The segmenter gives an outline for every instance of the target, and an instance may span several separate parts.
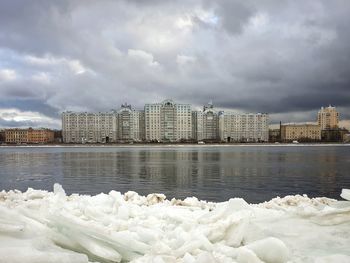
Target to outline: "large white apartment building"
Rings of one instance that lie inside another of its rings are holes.
[[[203,111],[193,111],[192,114],[192,131],[194,139],[198,140],[198,141],[202,140],[206,140],[215,141],[219,140],[219,114],[214,108],[212,103],[211,102],[209,103],[203,107]]]
[[[219,112],[215,110],[212,103],[205,106],[202,111],[191,111],[191,104],[180,104],[170,100],[166,100],[160,103],[146,104],[143,111],[136,110],[126,103],[117,111],[93,113],[85,112],[66,112],[62,113],[62,134],[64,143],[98,143],[119,142],[142,141],[153,141],[174,142],[184,140],[199,140],[237,142],[241,141],[250,142],[268,141],[268,115],[259,113],[257,114],[239,114],[231,112]]]
[[[144,127],[143,123],[144,121],[143,112],[135,110],[129,104],[123,104],[119,111],[93,113],[83,112],[62,112],[62,134],[64,143],[103,143],[125,141],[139,141],[144,140]]]
[[[144,111],[138,111],[133,108],[129,105],[125,103],[125,104],[121,105],[121,109],[118,111],[116,119],[117,121],[117,137],[118,141],[141,141],[145,139],[144,136]]]
[[[192,114],[192,133],[193,139],[198,141],[202,141],[204,137],[203,136],[203,112],[201,111],[193,111]]]
[[[148,141],[156,140],[159,141],[176,141],[192,139],[192,129],[191,106],[190,104],[178,104],[171,100],[166,100],[160,103],[146,104],[144,109],[145,119],[145,139]]]
[[[64,143],[83,143],[87,142],[94,143],[102,143],[115,142],[117,139],[116,112],[101,112],[97,113],[79,112],[72,112],[68,111],[62,113],[62,134]]]
[[[220,113],[219,120],[219,128],[220,140],[228,142],[268,142],[269,130],[269,119],[268,114],[258,113],[241,114],[230,112],[225,111]]]

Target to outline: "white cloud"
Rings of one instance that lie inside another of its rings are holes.
[[[142,50],[140,50],[128,49],[128,57],[137,62],[143,63],[149,66],[154,67],[159,66],[159,64],[156,60],[155,62],[153,55]]]
[[[29,122],[33,124],[33,126],[38,127],[44,126],[47,127],[60,127],[61,123],[61,121],[60,120],[49,117],[43,114],[38,112],[28,111],[22,111],[18,109],[14,108],[2,108],[4,109],[0,109],[0,119],[3,119],[4,121],[13,122],[24,123]]]
[[[257,13],[257,14],[251,17],[246,29],[254,31],[256,33],[262,33],[267,31],[269,22],[269,18],[268,14],[264,13]]]
[[[12,81],[16,80],[17,76],[16,71],[11,69],[3,69],[1,70],[0,71],[0,80],[7,81]]]
[[[42,57],[39,57],[31,55],[24,56],[24,60],[28,63],[32,65],[45,67],[46,66],[64,66],[62,67],[68,66],[68,67],[71,71],[72,72],[77,75],[80,74],[85,73],[87,70],[82,64],[79,60],[74,59],[70,59],[62,57],[55,57],[51,55],[46,55]]]
[[[76,60],[71,60],[67,62],[68,65],[72,71],[73,72],[76,74],[82,74],[86,72],[86,70],[83,65],[82,65],[80,61]]]
[[[61,59],[48,55],[47,55],[43,57],[39,57],[31,55],[26,55],[23,60],[32,65],[46,66],[49,65],[56,65],[61,63],[64,62],[64,59],[60,58]]]
[[[176,63],[181,66],[182,65],[190,64],[196,62],[196,58],[192,56],[181,55],[177,55],[176,59]]]
[[[193,23],[191,17],[187,15],[188,16],[183,16],[176,19],[175,23],[176,27],[180,29],[191,28],[193,27]]]
[[[49,74],[45,72],[39,72],[35,74],[30,78],[36,82],[38,82],[42,84],[47,85],[51,83],[51,78]]]

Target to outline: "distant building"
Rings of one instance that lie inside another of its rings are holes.
[[[212,103],[210,103],[206,106],[204,106],[203,111],[203,139],[206,140],[211,140],[215,141],[220,139],[219,134],[219,115],[217,111],[214,108]]]
[[[219,133],[219,115],[218,113],[214,108],[212,103],[207,103],[209,104],[203,107],[203,111],[196,111],[192,112],[192,131],[194,139],[198,141],[202,140],[211,141],[218,141],[220,140]]]
[[[343,138],[343,142],[348,143],[350,143],[350,133],[346,133],[348,134],[344,134]]]
[[[87,112],[62,112],[62,134],[64,143],[100,143],[117,142],[117,114],[114,110],[110,112],[89,113]]]
[[[330,129],[322,130],[321,133],[321,140],[324,142],[343,142],[345,139],[346,134],[350,133],[349,132],[348,130],[343,128],[344,129],[337,128],[339,129]]]
[[[28,143],[50,143],[54,142],[54,133],[52,130],[46,129],[33,129],[29,128],[28,131]]]
[[[190,104],[178,104],[171,100],[166,100],[160,103],[146,104],[144,109],[145,119],[145,139],[148,141],[174,141],[187,140],[192,139],[192,129],[191,106]]]
[[[53,130],[54,134],[54,142],[58,143],[62,143],[63,139],[62,141],[62,130]]]
[[[282,124],[281,127],[281,140],[285,142],[290,142],[295,140],[303,142],[320,141],[321,139],[321,130],[319,125],[317,124],[299,124],[296,123],[292,124]]]
[[[46,129],[31,129],[33,128],[25,129],[20,129],[16,128],[14,129],[6,129],[5,132],[5,139],[6,143],[17,143],[15,144],[22,143],[49,143],[54,142],[54,133],[52,130]]]
[[[140,141],[144,139],[144,131],[143,133],[144,126],[142,126],[143,116],[143,112],[137,111],[130,106],[132,105],[129,105],[125,103],[125,104],[121,105],[121,109],[118,111],[116,121],[117,119],[117,140],[120,141]]]
[[[144,127],[144,112],[135,110],[131,105],[124,103],[118,111],[113,110],[109,112],[90,113],[86,112],[66,112],[62,113],[62,134],[64,143],[107,143],[139,141],[144,140],[145,136]]]
[[[146,139],[145,121],[145,112],[143,111],[139,111],[139,133],[140,139],[141,141],[145,141]]]
[[[6,142],[5,141],[5,130],[1,129],[3,130],[0,130],[0,143]]]
[[[281,140],[281,132],[280,128],[278,129],[269,129],[269,142],[280,142]]]
[[[118,111],[114,110],[107,112],[91,113],[93,112],[62,112],[62,139],[64,143],[95,143],[153,141],[164,142],[199,141],[203,140],[216,142],[220,141],[235,142],[266,142],[269,140],[268,125],[269,118],[267,114],[258,113],[240,114],[229,112],[219,112],[215,110],[213,104],[209,103],[203,107],[203,111],[192,111],[191,104],[186,104],[176,103],[171,100],[165,100],[160,103],[145,104],[144,111],[135,110],[132,106],[126,103],[122,105]]]
[[[263,113],[259,113],[239,114],[232,112],[225,112],[227,111],[219,113],[219,128],[220,140],[228,142],[268,142],[269,138],[269,118],[268,114]]]
[[[325,108],[323,106],[321,109],[318,113],[318,125],[320,126],[321,130],[331,129],[335,129],[338,128],[339,120],[339,113],[337,112],[335,107],[330,106]]]
[[[199,141],[203,140],[204,136],[203,135],[203,112],[201,111],[193,111],[192,114],[192,136],[194,140]]]
[[[15,144],[24,143],[28,143],[28,129],[23,129],[15,128],[13,129],[6,129],[5,132],[5,142],[8,143],[17,143]]]

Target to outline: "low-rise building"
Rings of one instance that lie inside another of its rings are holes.
[[[17,143],[15,144],[24,143],[28,143],[28,129],[24,129],[14,128],[12,129],[6,129],[5,132],[5,142],[8,143]]]
[[[344,134],[343,138],[343,142],[348,143],[350,143],[350,133],[346,133],[348,134]]]
[[[269,129],[269,142],[280,142],[281,140],[281,132],[280,128],[276,129]]]
[[[0,131],[0,143],[4,143],[5,141],[5,131],[6,130],[2,129]]]
[[[35,129],[31,128],[25,129],[13,128],[15,129],[6,129],[5,132],[5,142],[8,143],[14,143],[18,144],[23,143],[50,143],[54,141],[54,132],[51,130],[42,128],[40,129]]]
[[[54,142],[58,143],[62,143],[63,139],[62,141],[62,130],[53,130],[54,134]]]
[[[29,128],[28,131],[28,143],[49,143],[54,142],[54,132],[51,130],[42,128],[40,129],[35,129]]]
[[[321,139],[321,129],[319,125],[318,124],[304,123],[293,123],[289,124],[282,124],[281,127],[281,140],[284,142],[300,141],[301,142],[313,142],[320,141]]]
[[[324,142],[343,142],[344,140],[345,135],[349,133],[350,132],[346,129],[343,129],[339,128],[337,129],[332,129],[322,130],[321,133],[321,140]]]

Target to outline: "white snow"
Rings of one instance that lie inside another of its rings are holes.
[[[196,263],[224,263],[235,262],[242,263],[267,262],[271,263],[294,262],[350,262],[350,190],[343,189],[341,196],[347,201],[341,201],[325,198],[310,198],[298,195],[279,198],[260,204],[249,204],[237,197],[221,203],[212,203],[199,200],[193,197],[182,200],[167,200],[163,194],[151,194],[145,197],[134,192],[120,193],[112,190],[109,194],[100,194],[95,196],[79,195],[75,194],[68,196],[60,185],[55,184],[53,192],[29,189],[23,193],[17,190],[0,193],[0,262],[53,263],[113,262]]]

